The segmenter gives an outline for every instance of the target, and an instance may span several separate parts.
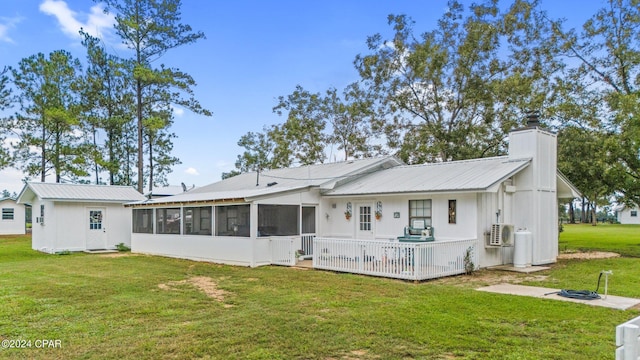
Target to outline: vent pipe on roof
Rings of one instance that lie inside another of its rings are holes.
[[[531,110],[527,112],[527,127],[530,128],[534,128],[539,127],[540,123],[539,122],[540,113],[536,110]]]

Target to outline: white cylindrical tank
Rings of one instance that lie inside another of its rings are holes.
[[[522,268],[526,267],[531,266],[532,252],[532,233],[524,229],[518,229],[514,234],[514,244],[513,261],[514,267]]]

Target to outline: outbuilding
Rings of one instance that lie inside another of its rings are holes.
[[[0,221],[0,235],[22,235],[26,233],[25,208],[24,204],[18,204],[14,198],[6,197],[0,199],[1,218]]]
[[[144,196],[136,191],[133,187],[96,185],[28,182],[17,198],[17,204],[28,204],[32,206],[32,249],[48,253],[55,253],[65,251],[78,251],[115,249],[118,244],[131,245],[131,209],[122,205],[129,202],[144,200]]]
[[[640,224],[640,216],[638,215],[639,211],[638,207],[631,207],[624,205],[620,205],[615,208],[615,212],[617,221],[621,224]]]

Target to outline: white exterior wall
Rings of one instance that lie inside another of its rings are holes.
[[[198,261],[206,261],[225,264],[243,266],[252,266],[266,265],[270,263],[269,244],[269,238],[233,237],[220,237],[200,235],[145,234],[133,233],[131,241],[132,252],[188,259]]]
[[[22,235],[26,233],[25,210],[25,206],[21,204],[16,204],[16,201],[11,199],[6,199],[0,202],[0,209],[13,209],[13,214],[14,218],[11,220],[3,220],[0,216],[0,235]]]
[[[558,254],[558,233],[557,180],[556,135],[537,129],[526,129],[510,133],[509,158],[533,157],[530,165],[514,177],[514,184],[516,188],[513,213],[515,230],[526,229],[532,233],[532,265],[539,265],[555,262]]]
[[[435,229],[435,240],[470,239],[477,238],[476,227],[477,220],[476,197],[475,193],[444,194],[388,195],[382,195],[367,197],[323,198],[322,205],[323,212],[320,217],[320,236],[333,237],[358,238],[357,229],[357,211],[356,207],[360,204],[369,204],[374,212],[378,201],[382,201],[382,216],[380,220],[373,219],[372,227],[373,233],[373,238],[380,240],[396,240],[398,236],[402,236],[405,226],[409,225],[409,200],[415,200],[432,199],[432,225]],[[448,224],[448,200],[456,200],[457,212],[456,224]],[[346,220],[344,213],[348,202],[352,203],[352,216],[350,220]],[[393,213],[399,213],[399,217],[395,218]]]
[[[514,232],[517,228],[514,224],[514,213],[516,208],[514,205],[514,194],[505,191],[504,182],[495,193],[477,193],[478,223],[477,231],[480,242],[479,246],[480,250],[479,257],[480,266],[484,267],[508,264],[512,263],[513,259],[513,246],[495,247],[489,247],[485,246],[488,241],[487,237],[491,230],[492,225],[497,223],[514,225]],[[499,210],[499,217],[497,214]]]
[[[34,221],[32,227],[32,249],[50,253],[62,251],[83,251],[87,249],[86,243],[89,224],[89,208],[104,208],[102,227],[106,237],[105,248],[114,250],[117,244],[123,243],[130,247],[131,241],[131,209],[119,204],[91,203],[61,202],[44,201],[34,200],[32,214]],[[40,217],[40,204],[45,204],[44,224],[35,221],[36,217]]]
[[[629,208],[625,207],[622,211],[617,211],[617,220],[622,224],[640,224],[640,210],[637,208]],[[631,216],[631,211],[635,211],[636,212],[636,216]]]
[[[35,198],[32,203],[32,249],[49,253],[55,253],[55,232],[56,224],[50,216],[54,210],[54,203],[46,200],[42,200]],[[40,221],[41,209],[41,205],[45,206],[44,212],[45,210],[44,222]]]

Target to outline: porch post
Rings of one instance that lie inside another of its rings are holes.
[[[250,205],[250,220],[249,218],[250,227],[251,251],[250,250],[251,255],[250,266],[255,268],[256,264],[256,256],[258,237],[258,205],[253,202]]]

